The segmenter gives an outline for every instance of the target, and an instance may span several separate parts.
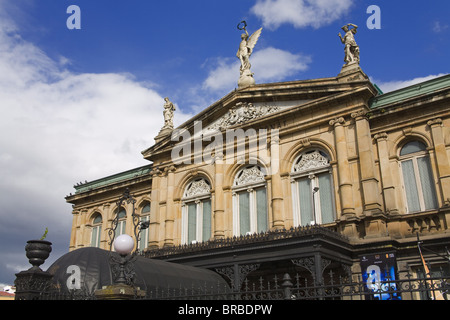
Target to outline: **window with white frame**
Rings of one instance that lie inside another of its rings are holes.
[[[115,232],[115,237],[126,233],[126,210],[122,207],[121,207],[117,210],[118,222]]]
[[[332,174],[329,158],[327,154],[319,150],[313,150],[302,153],[294,163],[291,173],[291,185],[294,214],[294,224],[302,226],[317,224],[325,224],[334,222],[335,218],[335,207],[334,192]]]
[[[239,171],[234,180],[233,187],[233,232],[235,236],[244,235],[255,233],[259,233],[268,231],[269,227],[268,211],[267,206],[267,196],[265,176],[260,166],[253,166],[247,167]]]
[[[149,221],[150,217],[150,202],[146,201],[142,205],[140,209],[140,223]],[[140,237],[138,246],[139,250],[143,250],[147,248],[149,239],[149,228],[145,229],[143,229],[140,234]]]
[[[405,144],[400,151],[400,160],[405,198],[406,198],[407,210],[408,213],[424,211],[438,208],[436,192],[431,165],[429,156],[425,144],[419,141],[412,141]]]
[[[209,182],[204,177],[191,181],[186,188],[182,201],[182,244],[190,244],[198,242],[202,242],[210,240],[212,233],[212,220],[211,216],[212,212],[211,207],[211,187]]]
[[[102,217],[100,213],[96,213],[93,217],[92,224],[91,244],[92,247],[96,247],[99,248],[100,246],[101,237],[102,221]]]

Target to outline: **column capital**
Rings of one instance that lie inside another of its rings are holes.
[[[389,135],[385,132],[380,133],[376,134],[374,136],[375,141],[376,140],[387,140],[388,136]]]
[[[339,117],[329,121],[329,124],[332,126],[336,126],[334,127],[341,125],[343,125],[345,123],[345,119],[343,117]]]
[[[431,127],[436,126],[441,126],[443,122],[441,118],[437,118],[432,120],[431,120],[427,122],[427,125]]]
[[[366,117],[367,113],[368,112],[364,109],[360,109],[362,110],[359,110],[351,114],[351,117],[356,120],[365,119],[363,118],[367,119]]]

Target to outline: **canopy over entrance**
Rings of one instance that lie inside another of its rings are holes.
[[[169,288],[211,288],[230,289],[226,282],[221,276],[214,272],[206,269],[157,260],[138,256],[134,261],[135,281],[135,285],[148,293],[157,290],[166,290]],[[79,279],[82,290],[87,294],[93,294],[96,290],[113,284],[113,274],[110,262],[110,252],[102,249],[89,247],[91,248],[82,248],[65,254],[52,264],[47,271],[53,275],[53,283],[58,287],[61,292],[68,292],[73,286],[73,279],[79,275]]]

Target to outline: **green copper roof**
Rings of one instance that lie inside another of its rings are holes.
[[[96,180],[79,185],[75,185],[76,194],[82,193],[117,183],[136,178],[143,176],[148,175],[152,169],[152,165],[147,165],[142,167],[141,167],[130,170],[116,174]]]
[[[445,88],[450,88],[450,74],[410,86],[374,97],[370,102],[370,108],[373,109],[382,107],[393,103],[398,102],[420,96],[436,92]]]

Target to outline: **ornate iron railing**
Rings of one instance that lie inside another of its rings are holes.
[[[425,278],[416,278],[409,272],[399,272],[400,280],[372,281],[364,281],[359,274],[351,277],[356,280],[352,281],[347,277],[335,277],[331,271],[326,278],[326,283],[315,283],[309,279],[303,278],[297,273],[293,278],[288,274],[272,276],[271,280],[267,281],[261,277],[257,281],[250,282],[247,278],[243,282],[241,288],[237,289],[221,285],[213,286],[199,286],[171,288],[160,288],[147,291],[145,296],[136,296],[135,299],[158,300],[292,300],[448,300],[450,296],[450,276],[437,276]],[[87,293],[82,290],[74,290],[67,293],[62,293],[57,290],[49,290],[33,298],[40,300],[93,300],[97,299],[94,293]]]

